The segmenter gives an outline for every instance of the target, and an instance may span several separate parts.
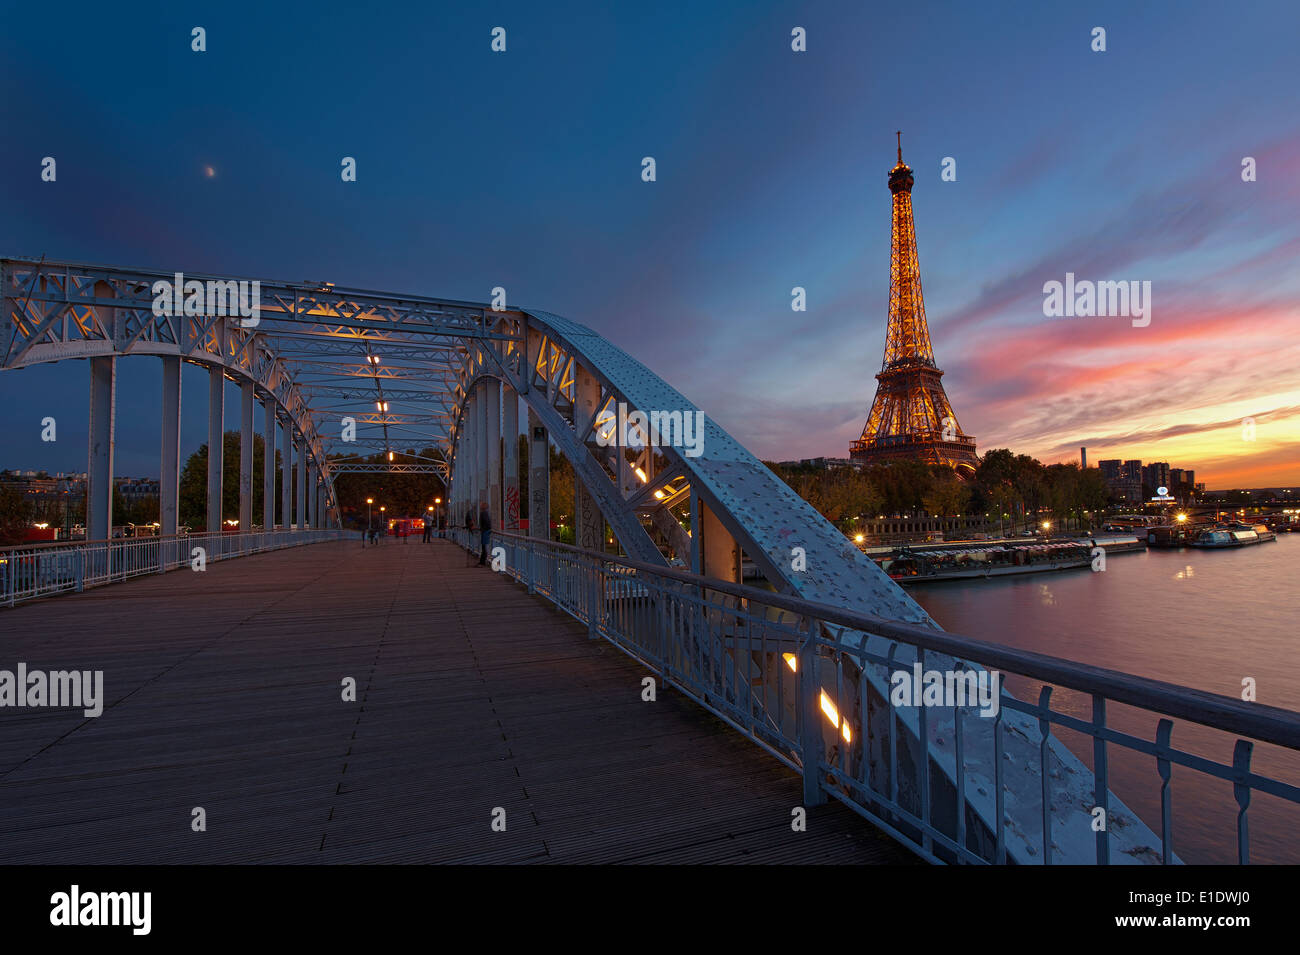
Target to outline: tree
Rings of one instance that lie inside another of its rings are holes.
[[[967,486],[951,471],[935,476],[930,488],[924,496],[924,507],[929,514],[944,518],[960,516],[966,512],[970,501],[971,493]]]
[[[181,474],[178,506],[180,523],[194,529],[218,530],[221,528],[207,528],[207,479],[208,447],[206,443],[188,458]],[[223,434],[222,463],[222,500],[221,515],[223,519],[239,519],[239,479],[241,434],[235,430]],[[254,433],[253,440],[252,493],[254,522],[259,524],[262,516],[264,443],[261,435]],[[276,483],[279,487],[279,455],[277,451]]]
[[[33,516],[33,507],[27,496],[20,490],[10,485],[1,485],[0,490],[0,544],[13,545],[22,543]]]
[[[463,522],[464,515],[451,515],[446,487],[438,474],[384,470],[341,474],[335,478],[334,486],[343,524],[361,528],[365,527],[367,518],[367,498],[374,500],[369,509],[376,523],[381,513],[379,508],[384,506],[383,516],[388,519],[400,517],[425,518],[430,515],[428,508],[435,505],[436,498],[442,498],[442,515],[452,527]],[[395,451],[391,463],[384,452],[364,457],[354,456],[332,459],[332,464],[359,463],[376,466],[425,463],[439,454],[434,448],[425,448],[417,453],[415,449],[409,448],[404,451]]]

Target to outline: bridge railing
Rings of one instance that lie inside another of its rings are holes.
[[[203,532],[190,534],[89,541],[69,541],[0,548],[0,605],[11,607],[22,601],[65,592],[76,592],[146,574],[160,573],[186,566],[194,566],[196,561],[209,562],[323,541],[341,539],[346,532],[335,529],[278,529],[233,533]]]
[[[1011,839],[1030,861],[1128,861],[1175,864],[1172,767],[1231,783],[1235,808],[1223,841],[1234,840],[1238,862],[1250,862],[1249,806],[1256,791],[1282,800],[1288,814],[1300,808],[1300,788],[1251,765],[1256,744],[1276,745],[1292,770],[1300,764],[1300,714],[927,628],[871,617],[792,597],[530,537],[492,533],[489,554],[505,561],[501,569],[587,626],[590,637],[608,640],[803,776],[805,804],[836,798],[932,862],[1005,863]],[[921,705],[908,717],[868,685],[872,678],[899,672],[903,647],[920,668],[978,666],[1039,685],[1036,703],[1001,693],[996,717],[980,717],[977,705],[952,707],[947,725]],[[1158,799],[1160,824],[1155,846],[1111,860],[1114,826],[1087,827],[1097,808],[1114,813],[1108,783],[1112,746],[1151,758],[1151,804]],[[1063,764],[1057,727],[1091,739],[1092,773],[1082,814],[1085,832],[1068,831],[1054,818],[1073,767]],[[1015,761],[1035,768],[1037,832],[1009,828],[1006,799],[1028,800],[1007,783],[1014,743]],[[1221,762],[1173,744],[1174,719],[1235,736],[1230,762]],[[1149,738],[1113,725],[1107,718],[1108,703],[1138,709],[1156,725]],[[463,548],[478,551],[478,534],[455,527],[449,533]],[[943,773],[959,783],[942,795],[934,780]]]

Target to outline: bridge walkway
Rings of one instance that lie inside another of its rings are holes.
[[[204,572],[176,571],[0,611],[0,670],[103,670],[104,713],[87,719],[79,709],[0,708],[0,863],[714,863],[899,863],[913,856],[836,802],[810,811],[807,832],[791,831],[791,809],[801,801],[799,777],[710,715],[669,690],[651,704],[641,700],[642,667],[506,577],[467,563],[466,554],[448,542],[421,543],[417,538],[363,549],[357,541],[320,544],[210,564]],[[356,702],[342,701],[342,680],[356,680]],[[493,810],[505,809],[505,832],[492,831]],[[195,808],[204,810],[207,831],[194,831]]]

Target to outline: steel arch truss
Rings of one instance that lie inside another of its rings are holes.
[[[774,586],[785,592],[890,618],[934,625],[924,611],[823,517],[690,401],[636,360],[587,327],[547,312],[524,308],[522,334],[507,340],[473,342],[468,349],[456,395],[461,411],[453,430],[453,481],[457,479],[461,437],[467,429],[463,402],[477,381],[485,377],[503,380],[541,420],[557,448],[565,455],[628,555],[653,562],[665,561],[648,528],[657,528],[680,554],[701,524],[700,502]],[[610,435],[631,412],[694,415],[703,424],[698,446],[640,440],[632,427],[626,445],[610,445]],[[683,509],[692,517],[691,531],[680,520]]]

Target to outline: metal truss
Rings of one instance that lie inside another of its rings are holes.
[[[520,313],[491,310],[487,305],[342,287],[326,282],[297,283],[261,280],[258,323],[246,328],[237,316],[155,314],[155,282],[175,282],[176,273],[13,258],[0,261],[0,368],[13,369],[39,363],[110,356],[172,356],[221,369],[233,380],[253,382],[258,399],[274,401],[278,417],[299,433],[327,489],[329,506],[335,506],[331,477],[341,469],[331,463],[353,445],[377,440],[382,450],[392,452],[410,443],[451,449],[450,425],[455,415],[454,387],[460,379],[469,342],[517,342]],[[391,470],[446,475],[447,463],[392,465]],[[255,280],[184,271],[183,281],[224,283]],[[356,425],[356,442],[345,442],[342,425],[346,417]]]

